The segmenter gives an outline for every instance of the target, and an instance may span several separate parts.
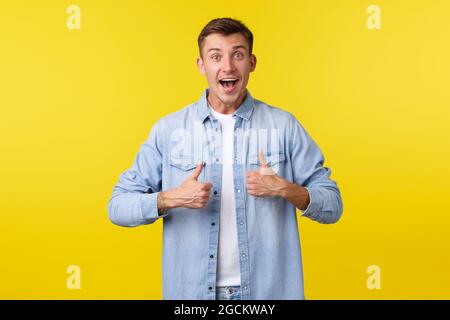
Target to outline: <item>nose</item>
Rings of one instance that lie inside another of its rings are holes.
[[[227,56],[222,59],[222,70],[226,72],[231,72],[235,70],[235,68],[232,57],[228,56]]]

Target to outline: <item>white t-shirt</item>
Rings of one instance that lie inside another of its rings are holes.
[[[216,287],[233,286],[239,286],[241,282],[240,277],[239,248],[238,249],[237,231],[235,201],[233,174],[233,156],[234,128],[235,120],[231,114],[223,114],[216,111],[210,107],[211,112],[215,118],[219,121],[222,127],[222,162],[223,166],[222,179],[220,222],[219,234],[218,257],[217,278]]]

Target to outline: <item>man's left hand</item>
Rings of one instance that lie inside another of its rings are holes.
[[[248,194],[259,197],[281,196],[281,192],[287,185],[287,181],[277,175],[269,165],[268,165],[266,160],[262,151],[259,151],[259,159],[261,164],[259,170],[253,171],[249,171],[246,173],[247,183],[247,190]]]

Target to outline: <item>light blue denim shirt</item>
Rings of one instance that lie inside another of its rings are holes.
[[[108,204],[109,218],[115,224],[128,227],[150,224],[163,218],[163,253],[162,257],[163,299],[215,299],[222,171],[221,125],[211,114],[207,102],[208,88],[198,101],[160,119],[152,128],[148,138],[142,145],[131,168],[121,174]],[[268,163],[278,175],[291,182],[306,187],[310,196],[310,203],[301,215],[324,224],[336,223],[341,216],[343,208],[340,192],[335,182],[330,179],[331,170],[325,166],[322,152],[295,117],[290,113],[252,98],[248,90],[246,98],[233,115],[236,119],[233,162],[237,232],[241,280],[241,294],[243,300],[279,299],[304,299],[302,260],[296,210],[295,206],[280,197],[256,197],[246,193],[246,171],[257,170],[259,166],[258,151],[262,150]],[[200,160],[205,164],[199,180],[213,183],[213,192],[207,205],[201,209],[175,208],[159,217],[157,207],[157,194],[178,186],[191,174]]]

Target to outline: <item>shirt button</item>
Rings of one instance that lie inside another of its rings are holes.
[[[213,257],[214,259],[214,255],[210,255],[211,260]]]
[[[217,191],[214,191],[214,194],[217,195]]]
[[[242,287],[246,290],[247,288],[247,286]]]
[[[207,288],[211,291],[212,289],[212,287]]]
[[[244,225],[244,222],[242,221],[241,220],[240,225]]]
[[[246,256],[245,252],[244,254],[243,252],[242,257],[245,258]]]
[[[215,226],[215,223],[213,222],[210,224],[213,226]]]
[[[239,189],[236,191],[239,193],[241,193],[241,190]]]
[[[219,162],[219,158],[216,158],[216,162]]]

